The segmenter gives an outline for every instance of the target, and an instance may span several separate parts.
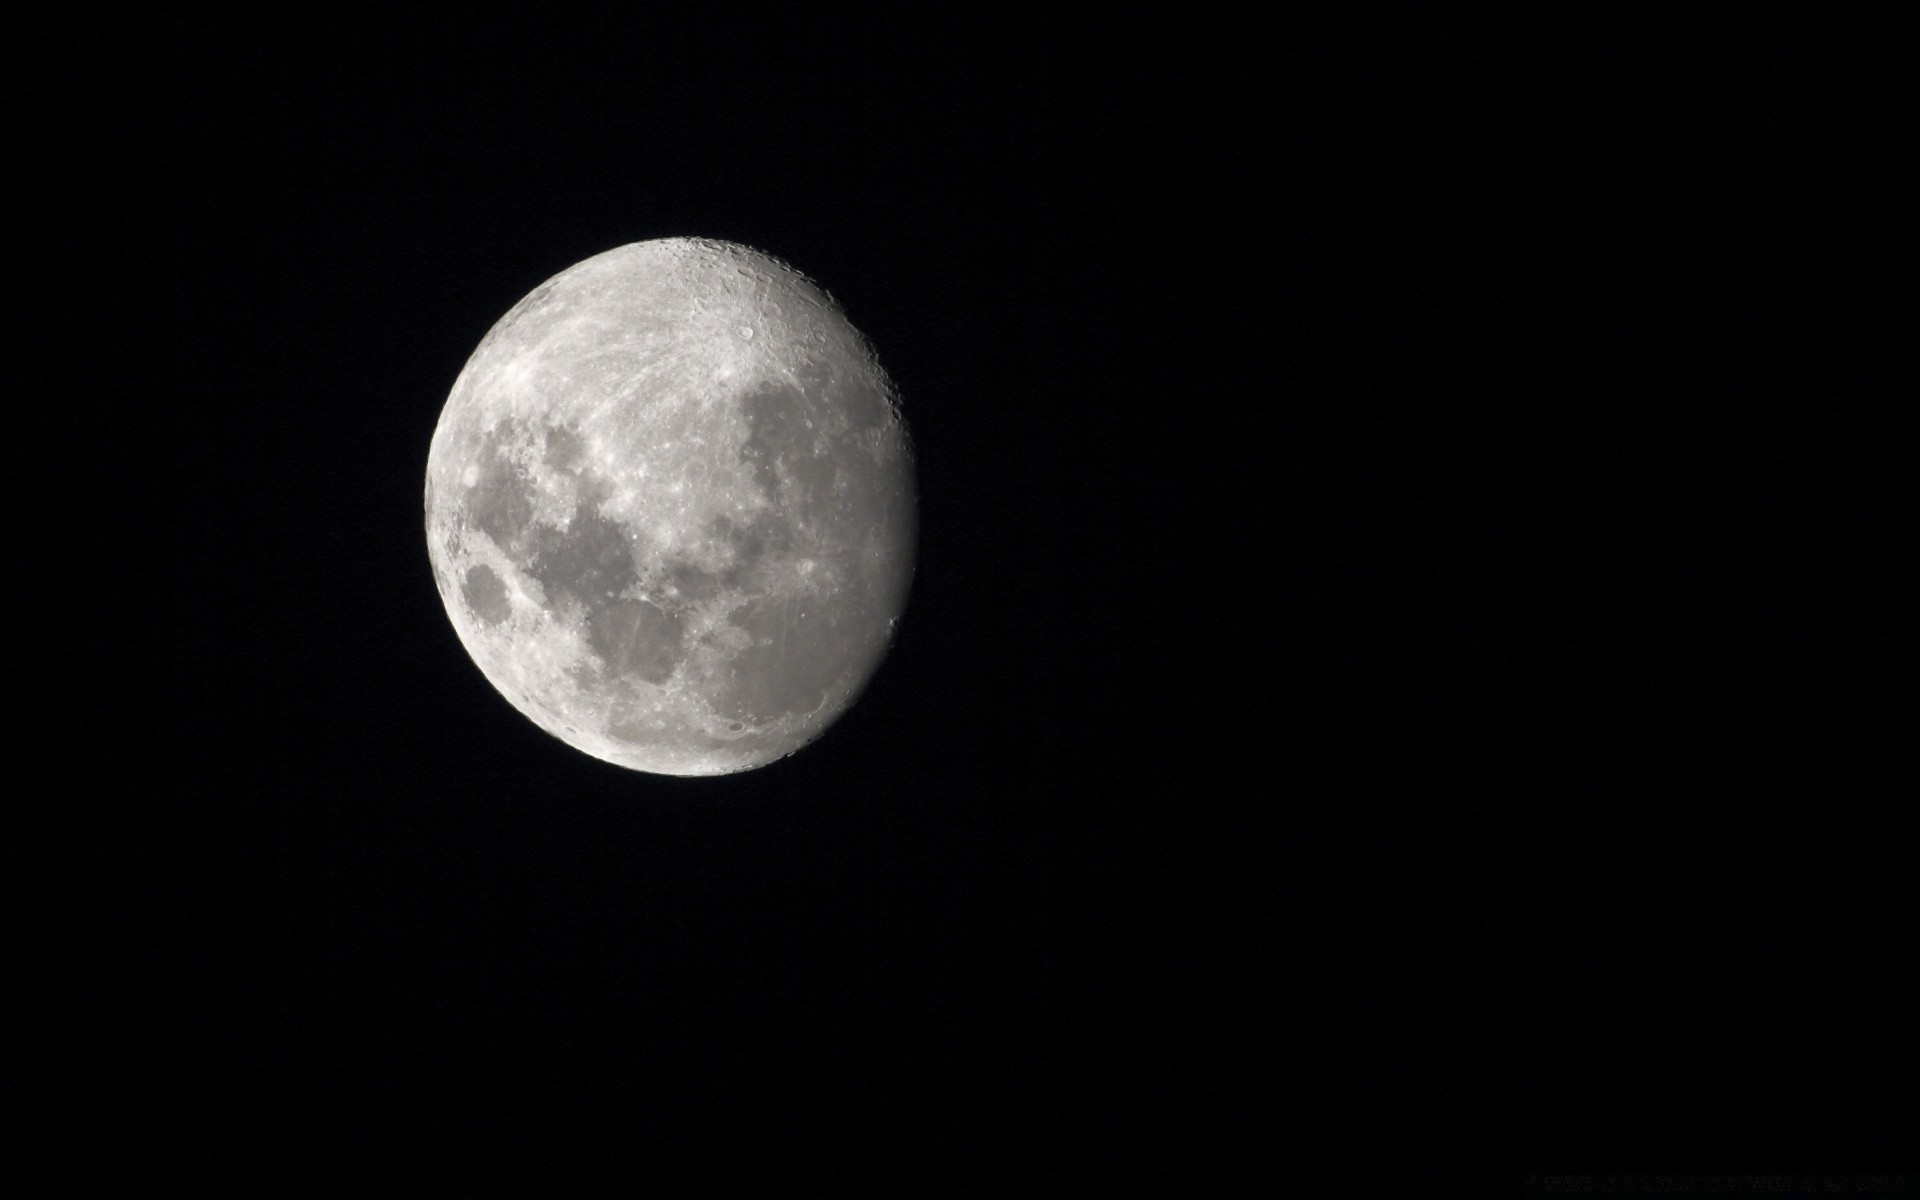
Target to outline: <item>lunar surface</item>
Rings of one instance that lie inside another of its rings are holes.
[[[426,527],[433,575],[457,634],[489,682],[540,728],[589,755],[635,770],[674,775],[719,775],[766,765],[815,739],[855,701],[886,652],[912,578],[917,519],[911,447],[895,391],[867,343],[824,291],[785,263],[743,246],[701,239],[667,239],[627,245],[587,259],[535,288],[491,329],[460,373],[432,438],[426,481]]]

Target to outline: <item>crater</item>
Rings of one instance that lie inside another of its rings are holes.
[[[684,632],[676,616],[646,601],[622,598],[589,615],[587,623],[588,642],[614,676],[633,676],[651,683],[662,683],[672,676],[682,656]]]
[[[476,564],[466,572],[461,589],[462,598],[470,612],[484,623],[494,625],[506,620],[511,610],[504,584],[490,567]]]

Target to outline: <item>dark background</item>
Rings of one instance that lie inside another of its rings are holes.
[[[272,1192],[394,1190],[737,1194],[1252,1194],[1331,1169],[1357,1189],[1394,1164],[1449,1170],[1884,1169],[1906,1115],[1884,1086],[1913,1048],[1893,1017],[1892,566],[1893,389],[1876,374],[1892,88],[1873,29],[1600,21],[1547,32],[1431,17],[1290,30],[1172,18],[839,20],[802,11],[374,24],[299,8],[54,34],[20,102],[31,171],[32,362],[56,387],[40,494],[72,499],[51,592],[91,622],[59,657],[57,830],[18,839],[50,878],[26,916],[52,1069],[16,1090],[49,1127],[31,1146],[69,1172]],[[766,769],[716,781],[648,777],[574,753],[514,713],[465,657],[432,587],[420,521],[426,446],[452,380],[489,325],[544,278],[616,244],[688,233],[743,242],[785,258],[833,290],[899,384],[920,459],[922,558],[898,645],[861,702],[817,744]]]

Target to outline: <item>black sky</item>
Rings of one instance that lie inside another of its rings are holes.
[[[71,578],[110,613],[77,656],[85,679],[151,672],[138,701],[82,683],[60,806],[74,817],[34,944],[55,951],[45,1147],[77,1172],[287,1191],[520,1189],[523,1194],[1080,1195],[1128,1183],[1168,1195],[1250,1195],[1327,1168],[1354,1180],[1393,1164],[1526,1170],[1884,1167],[1899,1120],[1879,1073],[1912,1055],[1892,1016],[1889,719],[1868,701],[1885,667],[1892,402],[1870,367],[1886,83],[1871,30],[1588,26],[1567,36],[1426,18],[1306,30],[1154,19],[862,20],[742,10],[729,25],[635,13],[408,24],[305,14],[191,16],[62,44],[29,136],[48,163],[33,244],[64,320],[33,344],[85,417],[55,433],[108,477]],[[428,439],[455,374],[492,321],[548,275],[620,243],[684,234],[737,240],[788,260],[832,290],[898,382],[921,464],[921,561],[899,644],[863,699],[820,743],[767,769],[717,781],[650,778],[578,755],[515,714],[464,655],[432,587],[419,512]]]

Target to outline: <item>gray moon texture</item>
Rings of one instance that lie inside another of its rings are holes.
[[[521,300],[487,334],[459,374],[431,440],[424,499],[431,569],[453,627],[481,672],[513,706],[544,731],[593,757],[639,771],[685,777],[748,771],[788,755],[819,736],[855,701],[887,652],[913,576],[918,520],[912,449],[895,390],[869,345],[820,287],[781,261],[739,244],[675,237],[620,246],[564,270]]]

